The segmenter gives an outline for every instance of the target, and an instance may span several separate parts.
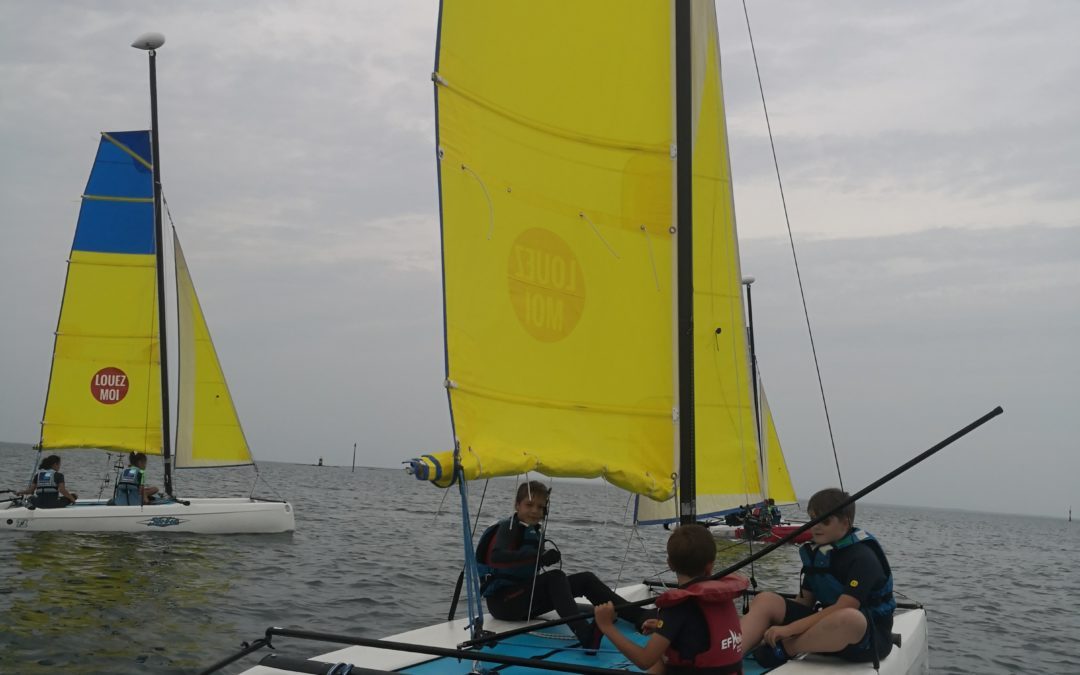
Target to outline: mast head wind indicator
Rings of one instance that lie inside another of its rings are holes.
[[[163,34],[156,32],[148,32],[139,36],[131,45],[134,48],[150,51],[160,48],[165,42],[165,38]]]

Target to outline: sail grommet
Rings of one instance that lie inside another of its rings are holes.
[[[445,151],[443,147],[439,146],[437,149],[437,157],[440,161],[441,160],[445,158]]]
[[[677,228],[674,226],[670,226],[668,229],[669,233],[673,235],[677,233]]]
[[[444,380],[444,387],[447,389],[454,389],[458,388],[458,384],[454,381],[448,378]]]

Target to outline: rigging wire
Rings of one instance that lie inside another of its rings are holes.
[[[742,4],[760,93],[780,195],[791,250],[812,353],[831,445],[841,490],[844,489],[836,445],[825,395],[819,362],[809,316],[805,293],[795,247],[775,146],[764,93],[762,80],[752,34],[746,0],[742,0]]]

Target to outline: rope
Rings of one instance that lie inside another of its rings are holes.
[[[841,490],[844,490],[837,450],[826,399],[816,347],[813,335],[803,283],[797,257],[777,156],[766,103],[761,75],[751,30],[746,0],[742,0],[744,12],[763,108],[778,184],[799,290],[817,377],[831,445]]]
[[[602,235],[599,230],[589,217],[583,212],[579,212],[579,217],[589,224],[593,231],[609,251],[617,260],[620,256],[607,240]]]
[[[465,164],[460,165],[461,170],[473,176],[480,186],[488,203],[489,213],[489,227],[487,237],[488,241],[493,238],[494,228],[494,210],[493,203],[487,188],[483,181],[478,174]]]
[[[654,283],[657,291],[660,291],[660,287],[654,254],[647,227],[643,224],[639,227],[645,237],[654,279]]]

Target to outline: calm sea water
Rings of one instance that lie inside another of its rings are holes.
[[[0,536],[0,673],[190,673],[236,651],[242,641],[257,638],[268,625],[282,625],[377,638],[444,619],[461,561],[460,504],[455,491],[439,506],[444,492],[395,470],[334,468],[264,462],[261,476],[296,505],[297,532],[290,535],[233,536],[6,533]],[[860,505],[857,521],[884,540],[900,592],[928,608],[932,671],[940,673],[1080,673],[1080,521],[922,509]],[[628,529],[626,494],[609,486],[555,480],[549,534],[563,550],[565,570],[592,569],[610,584],[638,581],[663,569],[665,532],[658,528]],[[247,468],[180,472],[176,490],[184,496],[248,495],[254,472]],[[103,453],[66,453],[63,468],[70,490],[95,497],[108,467]],[[764,587],[793,591],[797,585],[798,553],[790,546],[757,563],[754,574]],[[34,454],[28,447],[0,444],[0,488],[16,487],[32,466]],[[481,526],[509,513],[515,481],[492,481],[483,503]],[[280,638],[275,644],[282,652],[307,658],[331,647]],[[747,551],[743,546],[721,551],[722,561],[735,561]],[[470,502],[475,516],[483,484],[472,487]],[[228,671],[234,673],[257,662],[260,653]],[[261,482],[257,494],[273,496]]]

